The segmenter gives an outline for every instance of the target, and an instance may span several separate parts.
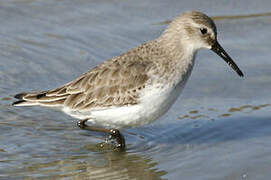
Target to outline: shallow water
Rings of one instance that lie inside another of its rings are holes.
[[[271,60],[271,18],[270,14],[271,1],[266,0],[256,1],[201,1],[197,0],[189,1],[143,1],[121,0],[105,1],[65,0],[61,1],[15,0],[6,1],[0,0],[0,7],[0,174],[0,179],[160,179],[254,179],[270,179],[271,155],[271,117],[270,113],[271,107]],[[83,131],[76,127],[76,120],[58,111],[37,107],[11,107],[12,96],[18,92],[53,88],[68,82],[95,65],[110,57],[117,55],[139,44],[157,37],[165,27],[164,23],[180,13],[190,9],[196,9],[213,16],[221,16],[216,21],[220,42],[244,72],[245,78],[239,78],[220,58],[210,51],[200,51],[191,77],[180,98],[165,116],[152,124],[142,127],[122,130],[127,142],[127,152],[117,152],[99,147],[106,137],[100,134]],[[260,13],[268,14],[264,16],[252,16]],[[237,18],[225,18],[233,15]]]

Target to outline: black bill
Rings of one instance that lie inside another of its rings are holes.
[[[236,71],[239,76],[243,77],[243,73],[242,72],[232,59],[220,45],[217,41],[212,47],[211,50],[213,51],[225,60],[227,64],[231,67],[232,67],[232,69]]]

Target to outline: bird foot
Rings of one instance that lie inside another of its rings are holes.
[[[77,126],[81,129],[93,131],[107,133],[109,133],[109,137],[107,138],[105,143],[109,143],[111,142],[117,148],[123,150],[125,149],[125,141],[124,137],[120,132],[119,130],[115,129],[108,129],[96,127],[92,127],[87,125],[86,122],[89,120],[87,119],[83,120],[79,120],[77,123]]]
[[[88,119],[84,119],[86,120],[81,120],[77,121],[77,126],[82,129],[83,129],[88,126],[85,124],[87,120],[88,122]]]
[[[119,131],[120,130],[114,129],[110,129],[109,137],[108,140],[114,140],[116,141],[115,146],[116,144],[116,148],[123,149],[125,149],[125,140],[123,136]]]

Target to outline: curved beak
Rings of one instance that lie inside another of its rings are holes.
[[[235,71],[236,71],[239,76],[242,77],[244,76],[242,72],[232,59],[221,46],[217,41],[212,45],[212,46],[211,50],[213,51],[221,57],[222,57],[227,64]]]

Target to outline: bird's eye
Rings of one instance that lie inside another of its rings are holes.
[[[205,28],[200,28],[200,30],[202,34],[206,34],[207,33],[207,29]]]

